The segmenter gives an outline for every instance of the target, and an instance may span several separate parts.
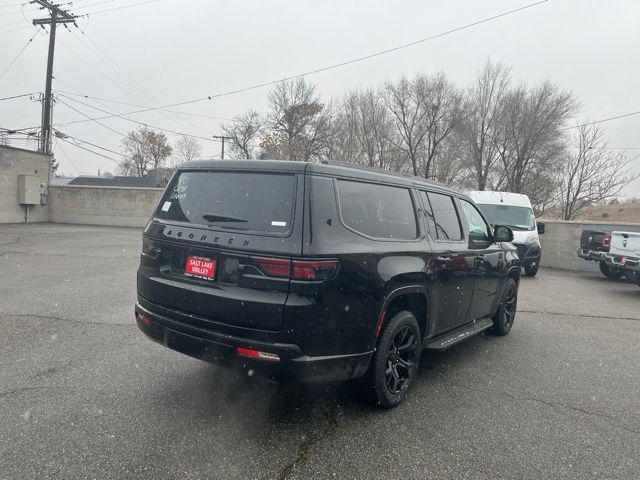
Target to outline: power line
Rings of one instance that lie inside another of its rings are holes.
[[[84,140],[78,138],[64,133],[56,129],[54,129],[57,138],[64,139],[70,138],[71,139],[81,143],[87,144],[93,147],[124,157],[126,157],[126,155],[111,149],[97,145],[91,142]]]
[[[403,44],[384,50],[338,63],[283,78],[278,80],[268,81],[242,88],[221,93],[206,96],[180,102],[123,113],[123,115],[127,115],[166,108],[175,107],[232,95],[277,84],[287,81],[323,72],[394,52],[402,49],[407,48],[479,25],[546,3],[551,0],[542,0],[521,7],[498,14],[424,38],[409,43]],[[110,117],[100,117],[101,120]],[[84,121],[80,120],[75,123]]]
[[[76,99],[74,99],[63,94],[61,94],[62,97],[98,111],[109,114],[110,116],[106,118],[117,117],[127,121],[147,127],[183,136],[209,141],[216,141],[214,138],[195,135],[190,134],[165,128],[128,118],[123,115],[127,114],[116,114]],[[105,125],[97,121],[106,117],[101,117],[93,118],[83,114],[89,120],[95,121],[104,127]],[[73,109],[80,113],[79,111],[60,99],[59,101],[68,107]],[[61,123],[60,126],[64,125],[68,125],[75,122]],[[121,132],[120,135],[125,136]]]
[[[160,1],[161,0],[149,0],[147,1],[141,2],[133,4],[116,7],[108,9],[100,10],[92,12],[88,12],[80,16],[89,16],[97,14],[109,12],[143,5],[153,3]]]
[[[59,139],[69,144],[98,156],[102,157],[116,163],[122,163],[118,160],[110,157],[82,146],[74,143],[63,138]]]
[[[57,137],[55,141],[55,147],[53,148],[60,149],[65,157],[77,172],[80,176],[81,172],[80,169],[78,169],[74,162],[71,159],[67,154],[65,150],[63,149],[61,144],[59,143]]]
[[[119,135],[125,139],[126,135],[102,123],[97,119],[91,117],[86,114],[63,101],[58,99],[58,101],[69,108],[82,115],[88,119],[90,121],[92,121],[101,126]]]
[[[595,124],[597,124],[613,120],[632,116],[640,114],[640,111],[632,112],[611,117],[594,121],[589,122],[574,126],[566,127],[560,130],[566,130],[578,128]]]
[[[56,92],[71,95],[77,96],[88,99],[128,106],[142,108],[149,108],[148,106],[115,100],[107,99],[101,97],[97,97],[77,92],[73,92],[60,90],[56,90]],[[161,110],[166,111],[171,113],[212,119],[216,120],[233,121],[233,118],[215,116],[190,112],[172,110],[158,109]],[[64,83],[56,77],[54,77],[59,83]],[[66,84],[68,87],[72,88],[70,85]]]
[[[85,48],[89,49],[93,53],[103,58],[103,62],[137,91],[154,103],[162,101],[151,92],[145,86],[138,82],[123,68],[114,60],[95,42],[81,29],[79,29],[83,36],[78,36],[78,38]],[[207,133],[206,129],[177,117],[168,115],[167,113],[160,113],[164,118],[174,121],[188,128],[193,128]],[[136,94],[135,97],[142,99],[143,102],[147,102],[143,98]],[[90,46],[87,41],[91,43]],[[165,110],[160,111],[164,112]]]
[[[17,95],[6,97],[0,98],[0,101],[8,100],[25,97],[30,96],[35,94],[37,92],[32,92],[30,93],[29,93]]]
[[[35,34],[31,37],[23,47],[0,75],[1,80],[4,76],[20,57],[22,54],[27,48],[38,34],[38,30],[36,30]]]

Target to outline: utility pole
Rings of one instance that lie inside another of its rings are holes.
[[[225,140],[233,140],[233,138],[232,137],[224,136],[220,135],[220,136],[213,135],[212,138],[219,140],[221,140],[222,144],[221,149],[221,159],[224,159],[225,145]]]
[[[32,20],[34,25],[50,25],[48,55],[45,88],[43,103],[41,133],[40,150],[45,154],[52,154],[51,141],[52,98],[52,87],[53,67],[55,43],[56,27],[58,23],[75,23],[75,17],[64,10],[46,0],[33,0],[29,3],[36,3],[49,10],[50,17]]]

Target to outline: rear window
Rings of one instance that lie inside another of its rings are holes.
[[[292,225],[295,188],[295,176],[291,174],[244,172],[187,171],[178,173],[170,185],[156,213],[156,217],[162,220],[183,222],[220,228],[272,234],[289,234]]]
[[[417,227],[413,204],[409,190],[404,188],[341,180],[338,180],[338,188],[341,216],[345,225],[356,231],[371,237],[386,239],[399,239],[408,240],[417,238]]]

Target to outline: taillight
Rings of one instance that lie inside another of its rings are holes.
[[[157,246],[153,240],[143,237],[142,242],[142,254],[149,257],[153,258],[157,258],[160,252],[160,248]]]
[[[326,280],[331,278],[335,275],[338,265],[338,260],[302,260],[296,259],[292,260],[266,257],[252,257],[252,259],[263,273],[268,276],[282,278],[289,278],[295,280],[306,280],[313,281]]]
[[[605,235],[603,238],[602,244],[603,248],[609,249],[610,248],[611,240],[611,236],[609,235]]]
[[[332,278],[336,271],[338,264],[337,260],[292,260],[293,272],[292,279],[301,280],[326,280]]]
[[[291,259],[283,259],[264,257],[252,257],[252,259],[258,266],[265,275],[273,277],[288,278],[290,277],[291,269]]]

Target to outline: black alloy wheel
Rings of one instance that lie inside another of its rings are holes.
[[[503,297],[497,311],[493,319],[493,325],[490,329],[490,332],[500,336],[508,335],[513,325],[515,319],[517,308],[517,296],[518,290],[516,282],[513,278],[508,278]]]
[[[392,342],[389,345],[386,355],[385,383],[390,393],[394,395],[399,393],[408,386],[411,378],[412,372],[416,365],[416,359],[418,355],[417,340],[413,332],[410,327],[404,326],[396,332]]]
[[[378,339],[378,343],[366,375],[362,380],[364,392],[369,400],[378,407],[389,408],[399,405],[405,398],[417,374],[421,350],[421,342],[420,329],[413,313],[409,311],[403,310],[391,315]]]

